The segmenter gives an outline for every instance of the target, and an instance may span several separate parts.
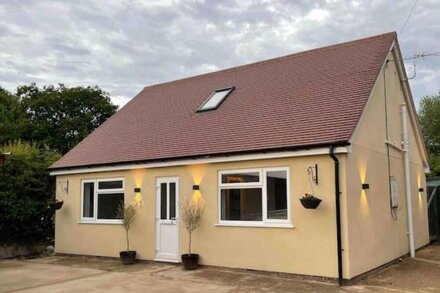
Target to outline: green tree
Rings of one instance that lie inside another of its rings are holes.
[[[421,125],[424,138],[428,152],[431,171],[430,176],[440,176],[440,91],[436,94],[423,97],[420,102],[419,113],[419,118]]]
[[[67,87],[61,84],[57,86],[48,86],[40,88],[34,84],[18,87],[17,93],[28,120],[28,124],[23,139],[40,144],[43,144],[64,154],[72,148],[116,112],[117,107],[112,103],[108,94],[96,86],[92,87]]]
[[[0,145],[5,143],[9,141],[13,141],[19,139],[23,136],[26,123],[25,114],[17,97],[13,95],[4,89],[0,87]]]
[[[53,198],[55,188],[54,177],[49,175],[47,167],[61,157],[58,153],[43,147],[37,147],[28,143],[17,141],[0,147],[0,152],[10,152],[4,164],[0,165],[0,244],[15,243],[30,243],[38,241],[44,241],[53,237],[53,223],[52,219],[53,211],[47,208],[49,201]]]

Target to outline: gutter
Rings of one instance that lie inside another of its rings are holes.
[[[264,159],[281,158],[306,156],[317,155],[324,155],[328,154],[328,144],[324,146],[323,145],[305,148],[294,148],[270,150],[264,150],[253,152],[236,153],[213,155],[209,155],[193,157],[187,157],[145,161],[113,163],[111,164],[93,165],[61,168],[54,168],[49,167],[50,175],[54,176],[95,172],[118,171],[136,169],[154,168],[163,167],[178,166],[214,163],[229,162]],[[332,143],[335,146],[334,153],[348,153],[352,151],[348,143]]]
[[[339,167],[339,161],[335,154],[335,146],[330,144],[329,149],[329,153],[334,162],[335,182],[335,194],[336,216],[336,221],[337,243],[337,251],[338,273],[338,282],[339,286],[343,286],[343,275],[342,252],[342,245],[341,226],[341,222],[340,199],[340,190]]]

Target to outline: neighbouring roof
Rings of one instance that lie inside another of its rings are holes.
[[[317,49],[201,75],[146,87],[125,106],[58,161],[52,165],[52,169],[146,161],[150,161],[234,153],[293,148],[348,142],[358,122],[377,77],[396,36],[395,32]],[[206,99],[216,90],[230,87],[235,88],[215,111],[196,112]]]

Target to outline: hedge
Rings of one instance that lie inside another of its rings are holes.
[[[47,167],[61,157],[58,153],[45,148],[40,148],[34,145],[18,141],[0,147],[0,152],[7,153],[5,163],[0,166],[0,244],[29,244],[41,241],[52,240],[54,234],[53,211],[48,208],[48,203],[53,199],[55,187],[54,178],[50,176]]]

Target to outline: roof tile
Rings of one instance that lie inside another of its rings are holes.
[[[348,141],[357,124],[377,76],[396,37],[395,32],[259,62],[211,73],[146,87],[131,101],[58,161],[50,168],[62,168],[156,160],[184,157],[199,156],[325,144]],[[235,85],[235,89],[216,111],[196,113],[197,109],[214,90]]]

